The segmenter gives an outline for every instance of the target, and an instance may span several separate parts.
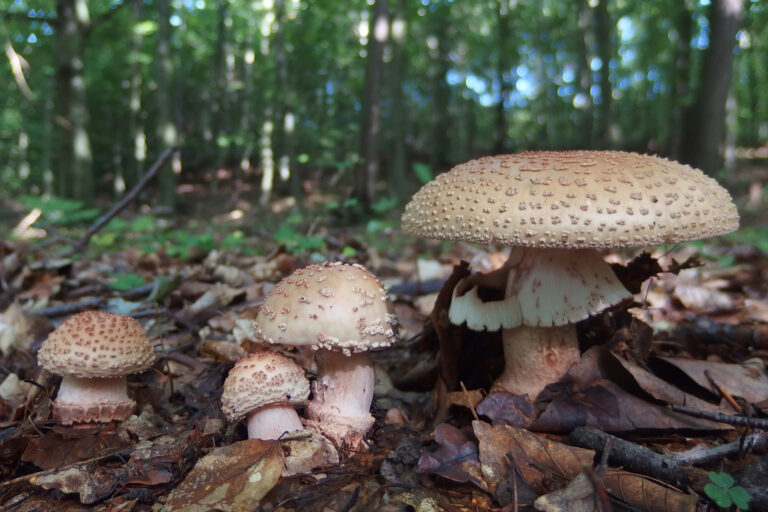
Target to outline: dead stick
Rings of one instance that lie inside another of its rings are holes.
[[[591,427],[578,427],[570,435],[570,439],[575,445],[594,450],[599,454],[604,450],[606,443],[609,438],[613,439],[609,456],[609,463],[613,466],[623,466],[626,470],[644,475],[648,475],[674,485],[689,485],[697,490],[701,490],[708,479],[705,471],[697,468],[686,467],[672,458],[657,453],[645,447],[608,434]]]
[[[675,405],[671,405],[672,410],[692,416],[730,425],[739,426],[743,426],[755,429],[768,430],[768,419],[762,418],[754,418],[746,416],[734,415],[730,415],[714,411],[706,411],[690,407]]]
[[[105,226],[108,222],[126,207],[147,185],[151,180],[159,171],[167,160],[178,148],[172,147],[166,149],[132,189],[117,203],[105,214],[94,222],[77,242],[71,250],[66,252],[63,256],[67,257],[79,252],[86,248],[92,236]]]

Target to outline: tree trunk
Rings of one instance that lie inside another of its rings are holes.
[[[590,49],[594,44],[594,33],[591,29],[589,0],[583,0],[579,7],[578,25],[581,33],[576,43],[579,57],[578,80],[578,94],[579,102],[575,105],[580,112],[578,118],[579,134],[577,138],[581,147],[586,148],[593,148],[594,112],[594,105],[591,93],[591,89],[593,82],[593,74],[590,67]]]
[[[175,146],[177,142],[177,132],[172,113],[172,98],[171,83],[173,68],[171,57],[171,47],[170,2],[161,1],[157,2],[158,10],[158,28],[156,53],[157,113],[157,123],[159,146],[159,153]],[[165,169],[161,170],[158,177],[159,195],[159,204],[171,212],[175,210],[176,202],[176,176],[174,167],[167,164]]]
[[[709,11],[709,22],[710,26],[709,45],[705,53],[695,102],[688,114],[682,149],[682,158],[685,162],[706,172],[716,171],[722,166],[723,160],[722,149],[725,131],[725,108],[731,81],[734,57],[735,36],[740,27],[743,10],[743,0],[712,0]]]
[[[611,146],[612,138],[611,132],[612,124],[612,88],[610,78],[610,64],[613,48],[611,41],[611,20],[608,11],[608,0],[600,0],[594,9],[596,53],[602,64],[599,83],[600,95],[600,101],[597,112],[596,138],[595,143],[598,148],[606,148]]]
[[[496,46],[497,52],[496,73],[500,88],[500,95],[499,100],[495,108],[493,152],[497,154],[508,152],[507,135],[508,123],[506,105],[514,88],[514,81],[509,57],[511,49],[510,41],[511,33],[509,10],[507,0],[498,0],[496,8],[497,35],[498,39]]]
[[[85,40],[90,24],[87,0],[57,0],[56,67],[55,73],[57,97],[55,118],[59,133],[59,153],[57,161],[57,193],[62,196],[75,198],[90,203],[94,194],[94,183],[91,166],[92,156],[90,142],[87,130],[88,120],[84,71],[84,58]]]
[[[449,12],[450,6],[445,0],[438,0],[434,11],[431,16],[433,21],[432,33],[437,46],[430,51],[432,70],[432,98],[433,102],[430,143],[430,165],[432,172],[436,174],[445,170],[449,160],[446,156],[448,152],[448,108],[450,92],[446,79],[446,75],[450,68],[448,37]]]
[[[379,100],[381,88],[383,65],[383,55],[384,45],[388,37],[388,0],[375,0],[372,7],[369,28],[367,48],[367,56],[363,110],[361,151],[363,171],[356,173],[355,196],[362,205],[367,206],[373,203],[376,199],[376,187],[379,175],[380,164],[378,151],[381,110]]]
[[[669,123],[671,127],[667,153],[670,157],[676,160],[680,158],[682,136],[685,130],[684,121],[685,104],[689,94],[690,62],[690,55],[691,51],[690,44],[693,26],[693,19],[692,14],[687,1],[676,3],[672,8],[676,10],[673,18],[674,28],[674,44],[672,68],[670,75],[673,81],[669,97]]]
[[[407,32],[404,0],[395,0],[395,12],[390,25],[390,30],[392,45],[392,55],[390,79],[391,97],[392,101],[391,138],[392,156],[389,186],[391,193],[400,201],[406,200],[410,195],[411,191],[408,186],[407,169],[406,138],[408,131],[408,118],[403,87],[406,63],[404,48]]]
[[[132,6],[134,28],[131,41],[130,53],[131,73],[131,79],[129,85],[129,115],[128,124],[133,146],[131,164],[131,170],[125,178],[127,186],[131,187],[140,180],[146,166],[146,136],[142,111],[142,98],[143,66],[140,58],[140,54],[143,38],[142,33],[135,28],[142,20],[143,2],[135,2]]]

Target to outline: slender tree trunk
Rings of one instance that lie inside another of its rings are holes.
[[[437,46],[430,49],[431,64],[432,100],[433,101],[430,143],[430,166],[434,174],[441,172],[447,167],[449,147],[448,140],[448,108],[450,92],[446,79],[446,75],[450,68],[448,38],[449,12],[450,4],[443,0],[438,0],[434,11],[431,15],[434,39]]]
[[[497,32],[498,41],[496,45],[497,57],[497,66],[496,73],[500,88],[500,97],[495,109],[494,134],[493,152],[497,154],[508,152],[507,135],[508,123],[506,105],[514,88],[514,80],[511,71],[510,48],[511,24],[507,0],[498,0],[496,12]]]
[[[680,158],[682,136],[685,130],[684,123],[685,105],[689,96],[690,63],[691,49],[690,43],[692,35],[693,19],[689,1],[675,3],[672,7],[674,10],[672,40],[674,46],[672,66],[669,75],[672,80],[669,97],[669,117],[670,135],[667,152],[669,157],[676,160]]]
[[[407,174],[406,138],[408,131],[408,118],[406,110],[404,93],[405,57],[404,47],[407,33],[407,27],[405,17],[405,0],[395,0],[395,11],[390,24],[390,31],[392,46],[392,54],[390,82],[392,104],[391,133],[392,160],[389,187],[392,194],[401,201],[407,199],[411,192],[408,187]]]
[[[361,152],[363,165],[362,172],[356,173],[355,197],[359,200],[362,205],[371,205],[376,199],[376,187],[379,176],[380,161],[378,151],[381,110],[379,100],[381,88],[383,65],[383,55],[384,45],[388,38],[388,0],[375,0],[371,12],[367,48],[367,58],[365,82],[365,93],[363,105],[362,136]]]
[[[591,29],[591,14],[588,0],[583,0],[579,7],[578,24],[581,34],[577,41],[579,59],[578,64],[578,94],[579,102],[576,106],[579,111],[578,118],[579,134],[577,138],[581,147],[586,148],[592,148],[594,141],[593,137],[594,125],[594,105],[591,93],[591,89],[593,82],[593,75],[590,65],[590,49],[594,44],[594,33]]]
[[[142,111],[142,100],[143,66],[141,62],[140,54],[143,37],[142,33],[134,28],[143,20],[143,2],[134,2],[132,6],[134,29],[131,39],[130,55],[131,75],[128,94],[129,98],[129,131],[132,141],[132,147],[131,170],[125,178],[127,186],[131,187],[139,181],[146,167],[146,136]]]
[[[171,88],[173,69],[171,54],[171,47],[170,2],[161,1],[157,2],[158,10],[158,26],[156,56],[157,110],[157,123],[159,147],[160,152],[177,145],[177,132],[172,113],[173,99]],[[166,165],[166,168],[162,169],[158,177],[159,195],[159,203],[170,211],[174,211],[176,204],[176,176],[173,165]]]
[[[725,130],[726,103],[731,83],[734,57],[735,36],[740,27],[743,10],[743,0],[712,0],[709,11],[709,21],[710,25],[709,44],[705,54],[695,101],[687,117],[687,124],[684,134],[682,150],[682,157],[684,161],[707,172],[714,172],[722,166],[723,158],[722,154]]]
[[[596,52],[602,64],[599,83],[600,95],[600,101],[597,112],[596,138],[595,142],[598,148],[606,148],[612,146],[612,88],[610,78],[610,63],[613,53],[611,22],[608,10],[608,0],[599,0],[594,9],[595,36]]]
[[[55,119],[59,129],[59,153],[57,161],[57,193],[63,196],[75,198],[90,203],[94,193],[94,182],[92,172],[92,155],[88,131],[88,115],[84,71],[84,60],[85,40],[90,24],[90,17],[86,0],[57,0],[56,61],[56,82],[57,98]]]

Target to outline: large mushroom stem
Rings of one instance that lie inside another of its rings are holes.
[[[500,301],[482,302],[473,283],[487,284],[488,278],[474,279],[470,287],[460,281],[455,290],[468,290],[463,296],[455,291],[449,314],[452,322],[457,325],[466,321],[469,328],[476,330],[496,330],[501,328],[505,358],[505,370],[493,385],[493,389],[528,395],[533,398],[547,385],[560,379],[580,357],[575,323],[631,296],[596,250],[539,249],[518,247],[513,249],[502,268],[489,274],[497,276],[495,287],[504,289],[504,299]]]
[[[261,407],[248,414],[247,423],[248,439],[254,439],[271,440],[278,439],[285,433],[303,429],[301,421],[292,404],[274,404]]]
[[[83,378],[71,376],[64,376],[53,404],[53,417],[65,424],[85,422],[103,422],[126,419],[133,411],[137,403],[127,396],[127,381],[125,376],[106,378]]]
[[[330,350],[321,349],[317,352],[318,376],[312,387],[313,391],[313,398],[307,406],[307,417],[318,421],[345,425],[362,434],[367,433],[375,422],[369,411],[373,397],[374,385],[374,372],[370,354],[366,351],[349,355]]]

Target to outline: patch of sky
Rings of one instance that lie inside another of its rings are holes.
[[[603,64],[602,60],[598,57],[593,57],[590,61],[590,69],[593,71],[598,71],[602,69]]]
[[[27,43],[31,44],[35,44],[38,43],[38,39],[36,35],[34,34],[30,34],[27,38]]]
[[[567,63],[564,68],[561,76],[563,82],[568,84],[573,82],[576,78],[577,73],[576,72],[576,68],[575,64]]]
[[[710,31],[709,22],[706,16],[696,13],[694,16],[694,22],[698,28],[698,30],[693,37],[692,41],[692,45],[694,48],[702,50],[708,48],[709,44]]]
[[[559,97],[568,97],[574,94],[575,90],[574,86],[570,85],[564,85],[566,86],[561,86],[557,88],[557,93]]]
[[[617,23],[617,27],[619,32],[619,36],[622,42],[626,42],[630,41],[635,37],[636,33],[636,27],[634,22],[629,16],[624,16],[619,19]]]
[[[169,23],[174,27],[178,27],[182,25],[182,19],[179,15],[175,14],[172,14],[169,20]]]
[[[41,23],[41,31],[43,35],[50,35],[54,33],[54,32],[53,28],[45,21]]]

